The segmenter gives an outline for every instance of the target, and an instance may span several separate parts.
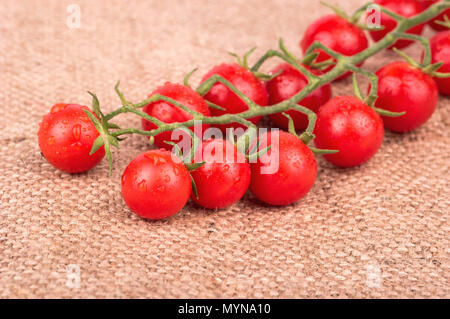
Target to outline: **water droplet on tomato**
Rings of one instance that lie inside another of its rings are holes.
[[[61,103],[57,104],[56,104],[52,107],[50,112],[52,113],[56,113],[63,109],[67,107],[67,104]]]
[[[75,140],[80,140],[81,134],[81,125],[79,124],[77,124],[73,126],[72,133]]]
[[[79,150],[82,148],[82,143],[80,142],[76,142],[72,144],[71,143],[71,147],[72,147],[76,150],[78,151]]]
[[[170,176],[166,175],[163,177],[163,179],[165,183],[169,183],[170,181]]]
[[[230,168],[231,167],[227,164],[226,163],[223,167],[223,169],[226,173]]]
[[[55,140],[53,136],[50,136],[47,141],[49,145],[51,145],[55,143]]]
[[[146,181],[144,180],[142,180],[142,181],[138,183],[138,189],[143,192],[145,192],[147,189]]]
[[[181,175],[180,174],[180,169],[178,167],[174,167],[174,174],[177,176]]]

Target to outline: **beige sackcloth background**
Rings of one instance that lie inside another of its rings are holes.
[[[0,11],[0,297],[62,297],[213,298],[217,297],[296,298],[420,297],[431,298],[450,298],[449,241],[450,102],[442,97],[436,112],[426,125],[410,134],[399,135],[388,133],[380,152],[366,165],[353,169],[336,169],[319,157],[320,168],[317,182],[308,196],[295,205],[279,208],[268,207],[246,195],[242,201],[227,210],[209,211],[189,204],[175,217],[161,222],[148,222],[136,216],[125,205],[120,194],[120,175],[130,160],[149,147],[144,137],[134,136],[122,144],[121,151],[114,151],[115,167],[112,177],[108,177],[106,160],[86,174],[71,175],[57,171],[40,156],[36,135],[41,118],[56,102],[70,102],[91,105],[87,90],[97,92],[104,110],[109,111],[120,105],[112,87],[119,78],[128,99],[138,102],[164,81],[181,82],[184,75],[196,66],[201,70],[191,78],[194,84],[214,64],[233,61],[226,51],[243,52],[258,45],[255,57],[276,46],[281,35],[294,53],[300,56],[298,43],[307,25],[320,15],[330,12],[316,1],[296,0],[159,1],[1,0]],[[67,6],[74,3],[81,9],[81,28],[69,28]],[[392,53],[384,53],[366,62],[366,68],[373,70],[398,57]],[[334,86],[334,94],[351,93],[351,81],[344,81]],[[125,114],[118,122],[127,127],[140,125],[139,119]],[[363,4],[364,0],[338,1],[349,12]],[[77,283],[66,267],[80,267],[79,289]],[[407,52],[418,57],[421,48],[414,46]]]

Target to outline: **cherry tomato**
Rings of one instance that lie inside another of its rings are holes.
[[[174,161],[171,152],[164,149],[150,150],[138,156],[132,160],[123,173],[121,182],[122,186],[122,196],[125,202],[132,211],[143,218],[154,220],[164,219],[177,213],[184,207],[188,200],[191,192],[191,182],[188,170],[181,161]]]
[[[446,14],[449,19],[450,17],[450,9],[447,9],[442,13],[432,20],[428,22],[431,28],[432,28],[436,31],[444,31],[448,30],[448,28],[437,23],[435,22],[438,21],[444,21],[444,18]],[[440,0],[422,0],[421,3],[423,7],[423,9],[426,9],[433,4],[442,1]]]
[[[338,150],[338,153],[324,155],[326,160],[339,167],[352,167],[360,165],[364,163],[374,156],[382,144],[384,133],[383,123],[379,115],[371,108],[355,97],[351,96],[340,96],[332,99],[326,104],[320,108],[317,117],[315,132],[316,137],[314,141],[316,146],[323,149],[329,149]]]
[[[327,47],[341,54],[348,56],[352,56],[368,48],[368,41],[363,31],[356,26],[351,24],[345,19],[336,15],[326,15],[317,20],[308,27],[300,43],[300,46],[305,53],[310,46],[315,42],[318,41]],[[315,62],[322,62],[332,58],[327,54],[319,49],[315,52],[320,52]],[[348,72],[340,77],[339,79],[345,78],[352,73]],[[324,70],[327,72],[335,66],[331,66]]]
[[[214,75],[219,75],[227,80],[248,97],[257,104],[261,106],[266,106],[268,102],[268,97],[264,86],[260,80],[248,70],[236,63],[230,64],[225,64],[225,63],[214,67],[203,77],[202,82]],[[211,108],[210,111],[213,116],[217,116],[229,113],[234,114],[243,112],[248,110],[248,106],[234,93],[231,90],[221,83],[216,83],[204,97],[207,100],[227,110],[225,111]],[[240,124],[234,122],[233,124],[223,125],[214,125],[225,132],[226,128],[233,127],[233,128],[244,127]],[[249,120],[255,124],[259,122],[261,117],[250,118]]]
[[[184,105],[190,109],[198,112],[206,116],[210,115],[208,106],[202,97],[188,86],[166,82],[164,85],[156,89],[149,97],[158,94],[168,97]],[[147,114],[156,118],[165,123],[184,122],[194,118],[190,114],[185,111],[180,109],[172,104],[164,101],[160,101],[146,105],[143,109]],[[171,138],[172,132],[167,131],[159,134],[155,136],[155,145],[161,148],[171,149],[173,147],[164,142],[167,141],[177,142],[179,141]],[[144,130],[149,131],[156,128],[156,125],[142,118],[142,126]],[[210,125],[204,124],[197,128],[193,127],[189,128],[194,131],[204,132]],[[181,135],[189,138],[188,133],[182,133]]]
[[[293,135],[283,131],[273,131],[264,134],[260,139],[261,143],[259,148],[264,148],[270,145],[272,146],[270,150],[258,159],[256,163],[251,163],[251,176],[250,191],[256,198],[267,204],[278,206],[288,205],[296,202],[305,196],[311,189],[315,181],[317,173],[317,163],[313,153],[300,139]]]
[[[210,139],[203,142],[195,157],[196,162],[206,162],[203,166],[191,172],[193,178],[197,189],[198,199],[193,192],[191,197],[194,202],[203,207],[213,209],[225,208],[232,205],[243,197],[249,186],[250,180],[250,167],[244,155],[239,152],[234,145],[229,142],[222,139]]]
[[[56,168],[62,171],[73,173],[78,173],[87,171],[97,165],[103,158],[105,154],[104,147],[99,148],[94,154],[89,155],[95,140],[99,135],[98,131],[83,110],[89,110],[88,107],[75,104],[57,104],[52,107],[51,112],[43,117],[38,134],[39,146],[44,157]]]
[[[432,63],[442,62],[444,63],[442,67],[436,71],[446,73],[450,72],[450,30],[443,32],[437,33],[430,41],[432,56]],[[444,95],[450,95],[450,78],[434,78],[438,87],[440,93]]]
[[[409,18],[421,13],[424,10],[417,0],[375,0],[375,3],[380,5],[398,14]],[[383,13],[381,15],[380,23],[384,28],[383,30],[371,31],[369,32],[373,40],[377,42],[381,40],[397,26],[397,22],[392,18]],[[401,49],[411,45],[415,41],[409,40],[400,39],[395,42],[390,48],[396,47],[397,49]],[[407,33],[412,34],[420,35],[424,28],[425,24],[421,24],[414,27],[408,30]],[[369,12],[368,15],[374,14]]]
[[[393,112],[405,112],[407,113],[399,117],[383,117],[384,125],[387,129],[396,132],[405,132],[413,130],[424,124],[431,116],[436,109],[438,98],[438,91],[437,86],[432,77],[424,73],[419,69],[412,66],[405,62],[394,62],[385,66],[376,72],[379,79],[378,86],[378,98],[374,106]]]
[[[272,74],[282,71],[279,75],[266,82],[266,88],[269,95],[269,105],[276,104],[290,98],[299,92],[308,84],[308,80],[305,75],[288,63],[282,63],[272,70]],[[332,92],[330,84],[327,84],[314,91],[298,103],[298,104],[306,107],[316,112],[320,106],[326,103],[331,98]],[[307,128],[308,123],[308,119],[306,115],[297,111],[292,110],[285,112],[290,115],[294,122],[295,128],[299,130],[303,130]],[[282,113],[277,113],[269,116],[274,123],[280,127],[287,129],[288,127],[288,120]],[[314,71],[310,69],[314,74],[319,75],[322,73],[318,71]]]

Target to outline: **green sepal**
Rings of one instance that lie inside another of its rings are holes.
[[[312,68],[322,70],[330,66],[335,65],[336,65],[336,61],[332,58],[329,59],[322,62],[314,63],[310,65],[311,67]]]
[[[313,52],[305,56],[303,60],[302,59],[302,64],[309,66],[315,61],[319,54],[319,52]]]
[[[190,152],[190,155],[184,159],[184,162],[187,163],[192,163],[194,160],[195,155],[199,146],[201,143],[201,141],[198,136],[196,136],[194,132],[188,128],[184,126],[177,128],[177,130],[180,130],[186,133],[191,137],[192,145]]]
[[[331,9],[332,10],[339,16],[350,22],[351,20],[351,19],[346,12],[345,12],[340,8],[336,6],[330,4],[324,1],[320,1],[321,4]]]
[[[249,69],[248,60],[248,59],[252,53],[256,50],[257,47],[254,47],[252,48],[244,54],[242,62],[243,62],[243,65],[242,65],[245,69]]]
[[[308,146],[311,151],[315,154],[321,155],[330,154],[334,154],[340,152],[337,150],[335,150],[321,149],[310,146]]]
[[[290,115],[284,112],[281,114],[286,117],[288,120],[288,132],[293,135],[297,137],[299,137],[296,132],[295,126],[292,117]]]
[[[175,142],[169,141],[164,141],[164,143],[165,143],[172,146],[175,151],[175,155],[180,158],[184,163],[185,161],[183,154],[180,148]]]
[[[96,147],[95,143],[99,137],[102,139],[105,151],[109,165],[109,174],[112,175],[112,156],[110,146],[111,141],[109,137],[110,136],[106,130],[105,132],[105,130],[96,117],[88,110],[83,109],[84,112],[89,118],[96,128],[100,135],[96,140],[94,143],[93,147],[91,149],[91,154],[93,154],[92,150]],[[99,143],[101,142],[97,142],[97,146]]]
[[[282,70],[280,70],[274,74],[268,74],[261,72],[257,72],[259,71],[252,72],[258,79],[266,81],[269,81],[273,79],[279,75],[284,71]]]
[[[251,152],[251,153],[246,155],[247,160],[250,162],[254,161],[258,159],[265,154],[271,149],[272,145],[269,146],[263,149],[256,152]],[[259,145],[259,140],[258,143]]]
[[[393,49],[394,53],[395,52],[407,61],[410,65],[415,67],[417,68],[421,68],[421,64],[415,60],[411,57],[409,56],[404,52],[400,50],[395,47]]]
[[[194,180],[191,174],[189,174],[191,180],[192,190],[196,199],[200,198],[198,197],[198,193],[196,185]]]
[[[450,78],[450,73],[437,72],[433,72],[432,75],[433,77],[440,78]]]
[[[121,127],[116,124],[112,123],[109,123],[108,121],[107,125],[108,129],[121,129]]]
[[[108,140],[110,144],[117,148],[120,148],[119,143],[116,137],[109,135],[108,136]]]
[[[361,23],[352,23],[355,25],[360,29],[362,30],[369,31],[381,31],[385,29],[385,26],[380,25],[380,26],[369,27],[368,25]]]
[[[372,108],[379,114],[383,116],[392,117],[399,117],[407,113],[405,112],[391,112],[380,108],[374,107]]]
[[[443,63],[444,62],[436,62],[438,63],[431,64],[427,66],[422,69],[423,72],[432,76],[436,71],[442,67]]]
[[[237,54],[233,52],[228,52],[228,54],[236,58],[238,64],[246,69],[249,69],[248,60],[249,56],[255,51],[257,47],[254,47],[252,48],[244,54],[243,58],[242,58]]]
[[[100,147],[104,145],[104,142],[102,136],[98,136],[94,142],[89,154],[90,155],[94,154]]]
[[[100,134],[105,132],[104,131],[103,128],[100,122],[97,117],[94,116],[89,110],[83,109],[84,112],[89,118],[99,132]]]
[[[257,132],[255,128],[251,127],[249,127],[237,140],[235,144],[235,145],[239,152],[243,154],[248,154],[249,150],[253,143],[253,142],[257,137]]]
[[[287,57],[293,61],[297,61],[297,59],[286,47],[284,43],[284,41],[280,36],[279,41],[279,47],[283,54]]]
[[[364,101],[363,94],[359,85],[358,82],[357,78],[356,73],[353,73],[352,77],[353,89],[355,96],[362,101]]]
[[[102,118],[103,116],[103,114],[100,109],[100,104],[97,96],[93,93],[89,91],[88,90],[88,95],[89,93],[92,97],[92,104],[93,110],[96,115],[98,118]]]
[[[311,141],[315,139],[315,135],[313,133],[309,132],[303,132],[300,136],[299,138],[303,141],[305,145],[308,145]]]
[[[228,54],[235,58],[236,58],[237,62],[241,67],[243,64],[241,57],[236,53],[232,52],[229,51]]]
[[[223,111],[226,111],[226,109],[216,104],[206,100],[205,101],[208,105],[211,108]]]
[[[193,70],[186,74],[186,75],[183,80],[183,84],[188,87],[190,87],[189,80],[193,73],[194,73],[198,70],[198,66],[197,68],[194,68]]]
[[[189,172],[193,171],[199,168],[205,164],[207,162],[199,162],[197,163],[193,163],[185,164],[185,165]]]

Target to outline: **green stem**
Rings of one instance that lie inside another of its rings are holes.
[[[172,131],[183,126],[188,127],[193,126],[195,120],[201,120],[205,124],[227,124],[235,122],[239,122],[247,126],[251,123],[245,120],[255,117],[285,112],[291,108],[307,114],[310,121],[307,132],[312,133],[316,116],[312,111],[297,104],[301,100],[318,88],[329,83],[350,70],[361,73],[361,69],[355,66],[372,56],[391,46],[400,38],[405,38],[405,32],[415,26],[430,20],[445,10],[450,7],[450,0],[444,0],[433,5],[419,15],[407,19],[389,11],[383,8],[381,10],[398,21],[397,27],[390,33],[369,48],[353,56],[344,56],[326,47],[318,42],[314,43],[308,51],[307,55],[312,53],[316,48],[324,51],[336,60],[335,68],[321,76],[314,75],[291,57],[276,50],[269,50],[256,62],[250,70],[254,72],[258,71],[265,61],[272,57],[278,57],[299,69],[308,78],[309,82],[301,91],[289,99],[270,106],[262,107],[255,103],[224,78],[217,75],[213,76],[201,84],[197,92],[203,96],[217,83],[222,83],[237,95],[248,105],[249,109],[241,113],[207,117],[197,112],[190,110],[184,105],[164,96],[156,95],[152,97],[134,105],[134,107],[124,106],[104,116],[107,121],[122,113],[132,112],[154,123],[158,127],[150,131],[144,131],[131,128],[116,131],[110,134],[116,137],[126,134],[138,134],[148,136],[154,136],[165,131]],[[136,109],[160,100],[170,103],[192,115],[194,119],[179,123],[164,123]],[[425,42],[417,37],[408,35],[409,39]],[[368,102],[372,100],[375,94],[368,94],[372,97]],[[372,89],[375,87],[373,82]]]

